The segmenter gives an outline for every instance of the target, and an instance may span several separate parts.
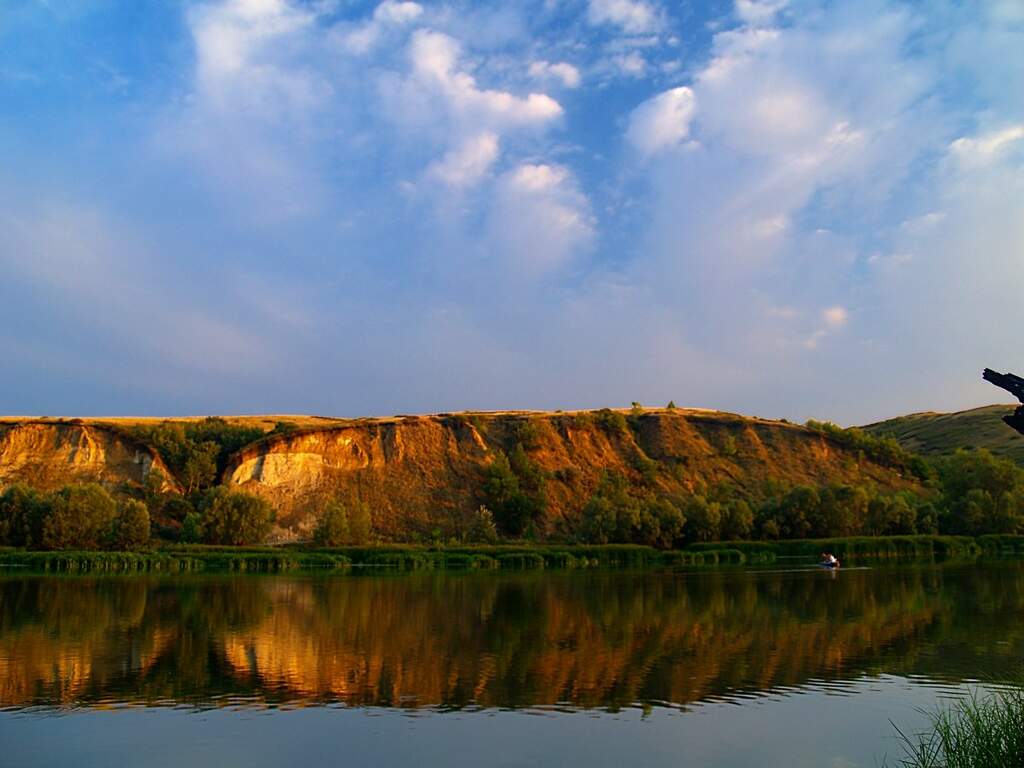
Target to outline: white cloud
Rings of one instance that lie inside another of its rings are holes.
[[[735,0],[735,13],[742,21],[752,25],[759,25],[773,22],[777,13],[788,5],[788,0]]]
[[[647,68],[647,63],[643,56],[635,52],[617,55],[612,58],[612,62],[621,74],[629,77],[640,78],[645,75]]]
[[[479,182],[492,166],[499,156],[499,140],[495,134],[486,132],[469,139],[457,148],[450,151],[440,160],[433,163],[428,169],[429,175],[452,187],[463,188],[471,186]]]
[[[588,8],[588,20],[595,25],[609,24],[618,26],[627,33],[634,34],[657,31],[661,26],[661,17],[659,11],[651,4],[642,0],[590,0]]]
[[[555,78],[568,88],[577,88],[581,83],[581,76],[579,70],[571,64],[564,62],[533,61],[529,67],[529,74],[533,77],[539,79]]]
[[[282,105],[302,106],[312,99],[322,80],[306,72],[299,72],[277,65],[272,54],[274,48],[300,33],[315,21],[312,14],[295,8],[284,0],[227,0],[219,4],[198,6],[189,11],[188,19],[196,48],[196,81],[200,96],[210,105],[231,108],[250,106],[280,109]]]
[[[401,2],[394,0],[384,0],[375,10],[370,20],[340,34],[341,45],[349,52],[358,55],[366,54],[377,45],[388,27],[398,27],[411,24],[423,15],[423,7],[415,2]]]
[[[965,167],[976,167],[992,161],[1014,144],[1024,138],[1024,124],[1017,124],[976,137],[962,137],[957,139],[950,144],[950,151]]]
[[[442,33],[420,29],[412,37],[409,53],[415,77],[421,83],[437,89],[454,112],[470,119],[493,125],[500,124],[516,125],[543,124],[562,115],[563,111],[557,101],[543,93],[530,93],[524,99],[502,90],[481,89],[472,75],[459,69],[460,46],[454,39]]]
[[[539,163],[524,163],[504,174],[499,180],[494,204],[489,214],[487,230],[489,244],[516,280],[536,279],[562,269],[592,241],[595,233],[588,200],[579,190],[569,170],[562,166]]]
[[[848,322],[849,316],[848,310],[841,306],[828,307],[822,311],[822,318],[828,328],[838,328],[843,326]]]
[[[689,129],[696,107],[693,91],[688,87],[680,86],[661,93],[638,106],[630,115],[626,138],[641,154],[648,156],[665,149],[676,146],[689,135]]]

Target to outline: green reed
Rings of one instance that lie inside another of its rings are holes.
[[[924,733],[909,735],[897,728],[905,753],[899,764],[903,768],[1007,768],[1011,766],[1024,766],[1024,688],[1012,687],[984,693],[975,691],[966,699],[952,706],[930,713],[931,729]]]

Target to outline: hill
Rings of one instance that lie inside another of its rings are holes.
[[[1000,404],[951,413],[922,412],[894,418],[867,425],[861,428],[876,436],[892,436],[907,450],[925,455],[947,455],[962,447],[985,448],[998,455],[1009,458],[1024,466],[1024,437],[1002,422],[1002,416],[1012,413],[1016,406]]]
[[[569,535],[578,527],[583,507],[610,478],[630,495],[678,501],[694,495],[726,491],[755,505],[780,489],[799,484],[822,486],[834,483],[866,485],[884,492],[920,489],[908,467],[868,453],[836,436],[793,424],[696,409],[640,409],[625,411],[464,413],[343,420],[306,417],[244,417],[205,420],[99,419],[9,421],[0,424],[0,485],[21,481],[50,488],[59,481],[97,481],[117,492],[138,493],[152,483],[149,474],[154,467],[168,477],[165,485],[184,490],[217,483],[265,497],[277,510],[277,541],[308,537],[319,512],[332,500],[369,505],[375,530],[386,539],[403,540],[459,535],[482,503],[495,506],[495,493],[520,493],[541,512],[534,517],[535,532],[540,538]],[[208,459],[207,479],[196,481],[194,458],[207,454],[176,454],[180,446],[204,447],[208,436],[224,436]]]

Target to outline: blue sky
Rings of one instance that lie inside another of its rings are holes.
[[[955,409],[1007,399],[979,379],[983,366],[1024,372],[1024,2],[747,0],[677,4],[643,0],[545,0],[507,4],[266,0],[3,0],[0,11],[0,411],[22,415],[282,412],[353,415],[509,408],[563,408],[675,403],[774,417],[862,422],[910,411]]]

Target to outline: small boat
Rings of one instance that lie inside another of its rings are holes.
[[[824,568],[829,569],[838,569],[840,566],[840,561],[837,559],[833,561],[822,561],[819,565]]]

